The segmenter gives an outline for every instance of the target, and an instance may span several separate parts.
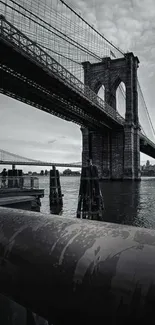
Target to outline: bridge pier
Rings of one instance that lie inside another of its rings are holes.
[[[134,177],[134,131],[133,126],[126,124],[124,128],[125,141],[124,142],[124,179],[133,179]]]
[[[123,130],[114,130],[112,131],[104,130],[102,135],[96,132],[91,130],[92,136],[92,163],[97,166],[100,179],[119,180],[140,180],[140,152],[139,145],[140,147],[139,129],[132,126],[126,125]],[[89,141],[88,134],[91,131],[85,128],[81,128],[82,134],[82,165],[87,167],[87,163],[89,156]]]
[[[140,129],[139,127],[135,127],[134,130],[134,160],[135,176],[135,180],[139,180],[141,179],[140,162]]]
[[[123,132],[118,130],[115,130],[111,132],[110,137],[111,141],[110,142],[110,158],[111,162],[110,163],[111,167],[110,172],[110,179],[115,180],[119,180],[123,179],[123,168],[124,154],[123,150],[124,144],[124,136]],[[104,160],[104,157],[103,158]]]
[[[92,161],[93,165],[96,165],[98,169],[99,178],[111,179],[110,178],[110,136],[106,129],[103,135],[99,134],[95,131],[91,130],[92,136],[91,138],[92,142]],[[88,165],[89,153],[89,130],[85,128],[81,127],[82,137],[82,166],[86,167]]]
[[[124,148],[124,179],[129,179],[140,180],[140,144],[139,129],[129,125],[125,125],[124,130],[125,135]]]
[[[118,180],[123,179],[136,180],[140,180],[140,138],[139,131],[138,108],[137,77],[137,71],[139,62],[138,58],[133,55],[133,53],[126,53],[123,58],[116,59],[112,59],[109,57],[103,58],[101,62],[92,64],[89,62],[83,62],[84,76],[84,82],[89,87],[97,94],[101,86],[104,85],[105,93],[105,102],[113,108],[114,116],[116,109],[116,91],[121,82],[124,82],[126,97],[126,110],[125,115],[124,128],[119,128],[117,124],[109,124],[107,129],[103,129],[102,136],[93,130],[92,135],[92,163],[98,167],[99,175],[101,179],[109,179]],[[84,164],[87,159],[88,146],[87,131],[82,130],[83,138],[83,146],[82,163]]]

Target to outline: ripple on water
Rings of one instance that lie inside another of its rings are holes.
[[[155,178],[142,178],[142,182],[114,182],[104,181],[101,183],[101,187],[104,199],[105,209],[105,213],[104,217],[105,221],[113,222],[155,229]],[[63,201],[63,207],[62,216],[66,217],[71,216],[75,217],[76,213],[80,179],[79,177],[60,177],[62,192],[64,194]],[[49,178],[45,176],[40,176],[40,188],[45,188],[45,195],[42,201],[41,212],[50,213],[49,200]]]

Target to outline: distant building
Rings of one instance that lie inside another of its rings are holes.
[[[64,170],[62,175],[65,176],[80,176],[80,172],[78,171],[73,171],[69,169],[65,169],[67,170]]]
[[[141,166],[141,175],[144,176],[155,176],[155,165],[151,165],[149,160],[147,160],[146,165]]]
[[[33,176],[37,176],[38,175],[37,172],[33,172],[32,174]]]

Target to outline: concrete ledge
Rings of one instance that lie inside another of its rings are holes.
[[[35,197],[31,196],[12,196],[10,197],[4,197],[0,198],[0,206],[10,205],[20,203],[27,202],[31,202],[35,200]]]
[[[155,304],[155,231],[121,225],[67,218],[4,208],[0,208],[0,293],[5,295],[22,305],[29,308],[44,318],[49,319],[52,324],[97,324],[124,324],[127,320],[130,325],[136,320],[136,324],[155,324],[154,308]]]
[[[0,188],[0,198],[2,197],[19,196],[35,196],[44,197],[44,189],[28,189],[24,188],[26,189],[14,188]]]
[[[0,198],[0,206],[2,206],[10,208],[18,209],[27,210],[31,211],[32,209],[32,205],[35,205],[35,202],[36,198],[32,196],[13,196],[11,197],[6,197]],[[40,211],[40,208],[39,210],[36,211]]]

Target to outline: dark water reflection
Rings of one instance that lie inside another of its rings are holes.
[[[114,183],[104,182],[101,186],[104,199],[105,207],[105,221],[107,221],[126,224],[133,224],[137,223],[137,217],[140,204],[140,188],[141,184],[137,182],[123,182],[119,183],[113,182]]]
[[[143,178],[141,182],[132,182],[128,181],[120,182],[103,182],[101,186],[102,186],[102,190],[104,198],[105,206],[105,221],[113,222],[143,227],[150,228],[155,228],[155,178]]]
[[[104,217],[105,221],[131,225],[149,228],[155,228],[155,178],[142,178],[141,182],[132,182],[128,181],[120,182],[111,182],[105,181],[101,183],[101,187],[104,198],[105,208],[105,215]],[[76,217],[77,202],[79,187],[80,177],[61,177],[62,194],[64,194],[63,203],[63,209],[61,213],[63,217],[71,216]],[[48,177],[40,177],[40,187],[45,188],[45,196],[42,202],[41,212],[50,213],[49,200],[49,181]]]

